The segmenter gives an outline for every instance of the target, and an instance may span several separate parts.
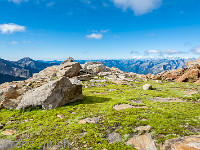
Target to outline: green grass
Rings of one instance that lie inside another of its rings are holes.
[[[95,83],[103,85],[100,87],[83,88],[84,99],[53,110],[44,111],[40,108],[21,110],[12,110],[4,109],[0,110],[0,124],[6,124],[4,128],[0,130],[0,133],[6,130],[6,129],[17,130],[16,134],[9,136],[7,136],[0,134],[1,139],[10,139],[13,141],[19,140],[26,141],[35,141],[31,148],[28,144],[20,148],[25,150],[28,149],[42,149],[39,145],[39,139],[43,145],[45,139],[61,141],[65,139],[69,141],[69,148],[62,148],[65,149],[71,149],[77,147],[81,149],[95,149],[99,150],[106,148],[109,150],[128,150],[133,148],[124,144],[130,137],[139,132],[134,129],[139,126],[148,125],[152,126],[150,132],[156,141],[157,144],[164,143],[165,140],[181,136],[184,136],[200,134],[200,103],[193,103],[200,100],[200,94],[196,94],[191,96],[185,95],[185,91],[193,89],[194,90],[200,90],[200,85],[192,83],[172,83],[168,82],[162,83],[157,83],[153,81],[146,82],[132,82],[132,86],[124,85],[118,85],[107,82],[105,87],[103,83]],[[151,99],[155,97],[172,98],[178,98],[186,100],[186,103],[163,103],[151,101]],[[144,109],[133,108],[119,111],[114,110],[112,107],[117,104],[145,105],[149,107]],[[108,144],[106,138],[108,134],[114,131],[120,133],[123,141],[112,144]],[[82,119],[97,116],[101,116],[100,122],[97,124],[78,124],[78,121]],[[152,84],[154,89],[147,91],[142,90],[142,86],[147,83]],[[131,102],[130,100],[142,100],[144,104],[136,104]],[[56,116],[59,114],[63,114],[65,118],[61,119]],[[104,95],[98,94],[93,94],[96,93],[108,93]],[[107,91],[110,89],[118,89],[115,91]],[[85,82],[85,84],[90,84],[89,82]],[[13,123],[9,123],[8,121],[13,121]],[[82,134],[87,131],[87,134]],[[28,119],[31,121],[26,122]],[[147,119],[144,121],[141,119]]]

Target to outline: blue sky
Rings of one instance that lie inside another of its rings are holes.
[[[109,59],[128,58],[144,56],[147,57],[173,56],[186,57],[200,57],[200,0],[0,0],[0,57],[4,59],[16,60],[25,57],[30,57],[34,59],[53,60],[63,60],[70,56],[76,59]]]

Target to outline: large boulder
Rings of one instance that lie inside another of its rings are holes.
[[[64,61],[66,62],[61,64],[62,65],[49,67],[45,69],[37,74],[34,74],[33,78],[39,78],[39,79],[43,78],[46,79],[50,79],[58,77],[62,77],[63,76],[68,77],[70,78],[78,75],[80,71],[81,67],[81,65],[77,62]]]
[[[41,106],[45,109],[53,109],[75,101],[83,98],[82,91],[82,85],[73,85],[68,78],[64,77],[61,78],[54,81],[50,81],[50,82],[42,86],[32,90],[27,91],[23,96],[21,101],[17,107],[15,108],[18,109],[23,109],[33,107]]]
[[[78,80],[74,80],[70,81],[68,78],[74,77],[78,75],[80,71],[81,67],[78,62],[73,62],[72,63],[73,59],[69,59],[65,61],[59,66],[53,66],[45,69],[37,74],[35,74],[30,78],[24,81],[14,81],[9,83],[5,83],[0,85],[0,108],[5,107],[3,108],[16,109],[21,109],[30,107],[34,107],[41,106],[45,109],[52,109],[83,98],[82,91],[82,85],[79,84],[82,83]]]
[[[162,145],[161,150],[200,150],[200,135],[192,135],[194,136],[189,136],[183,137],[167,140],[163,146]]]
[[[84,72],[92,74],[97,74],[101,72],[107,72],[108,70],[108,68],[101,62],[86,62],[83,66],[82,64],[82,68]]]

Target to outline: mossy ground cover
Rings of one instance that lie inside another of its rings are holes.
[[[134,128],[141,126],[149,125],[152,127],[150,132],[155,140],[157,145],[164,143],[165,140],[181,136],[195,135],[200,134],[200,103],[198,103],[200,99],[200,94],[186,95],[184,91],[193,90],[200,90],[200,85],[192,83],[169,83],[171,82],[157,83],[154,81],[150,81],[146,82],[132,82],[132,85],[119,85],[107,82],[105,87],[103,83],[96,83],[103,87],[97,87],[83,88],[84,99],[53,110],[44,111],[40,108],[21,110],[12,110],[4,109],[0,110],[0,124],[6,124],[4,128],[0,130],[0,139],[9,139],[13,141],[17,141],[21,140],[25,143],[22,147],[14,149],[42,149],[45,140],[49,139],[49,141],[61,141],[60,146],[64,143],[64,139],[67,140],[67,147],[60,149],[71,149],[75,148],[84,149],[95,149],[99,150],[106,148],[109,150],[126,150],[133,149],[132,147],[125,145],[125,142],[135,134],[139,132]],[[122,137],[121,141],[110,145],[106,140],[108,133],[116,132],[120,133]],[[117,104],[125,104],[146,106],[149,108],[136,108],[126,109],[118,111],[112,108]],[[156,97],[169,98],[179,98],[184,100],[187,102],[167,102],[163,103],[150,100]],[[94,123],[78,124],[78,121],[85,118],[91,118],[97,116],[101,116],[99,123],[95,124]],[[4,130],[14,130],[18,132],[16,134],[8,136],[1,134]],[[142,86],[147,83],[153,85],[153,90],[143,91]],[[142,100],[142,104],[133,103],[134,100]],[[64,114],[64,119],[57,117],[58,114]],[[90,85],[89,81],[84,83]],[[30,144],[32,140],[34,144]]]

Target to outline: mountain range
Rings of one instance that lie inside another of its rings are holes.
[[[4,83],[5,82],[9,82],[13,81],[24,80],[32,76],[34,74],[32,73],[37,73],[44,69],[53,65],[58,65],[55,63],[47,63],[33,60],[33,59],[26,57],[16,61],[12,61],[1,59],[0,60],[0,84]]]
[[[81,63],[79,64],[83,64],[89,61],[96,61],[94,62],[100,61],[105,65],[108,67],[115,67],[125,72],[132,72],[140,74],[145,74],[145,75],[150,73],[153,74],[157,74],[163,71],[177,69],[186,67],[186,62],[188,61],[195,60],[195,58],[180,58],[176,57],[178,58],[143,58],[139,59],[135,58],[133,59],[103,60],[76,60],[74,61]],[[1,59],[0,60],[0,84],[7,82],[22,80],[26,79],[32,76],[34,74],[32,73],[37,73],[44,69],[53,65],[58,65],[63,61],[56,61],[58,60],[50,61],[34,60],[30,58],[26,57],[16,61],[12,61]]]

